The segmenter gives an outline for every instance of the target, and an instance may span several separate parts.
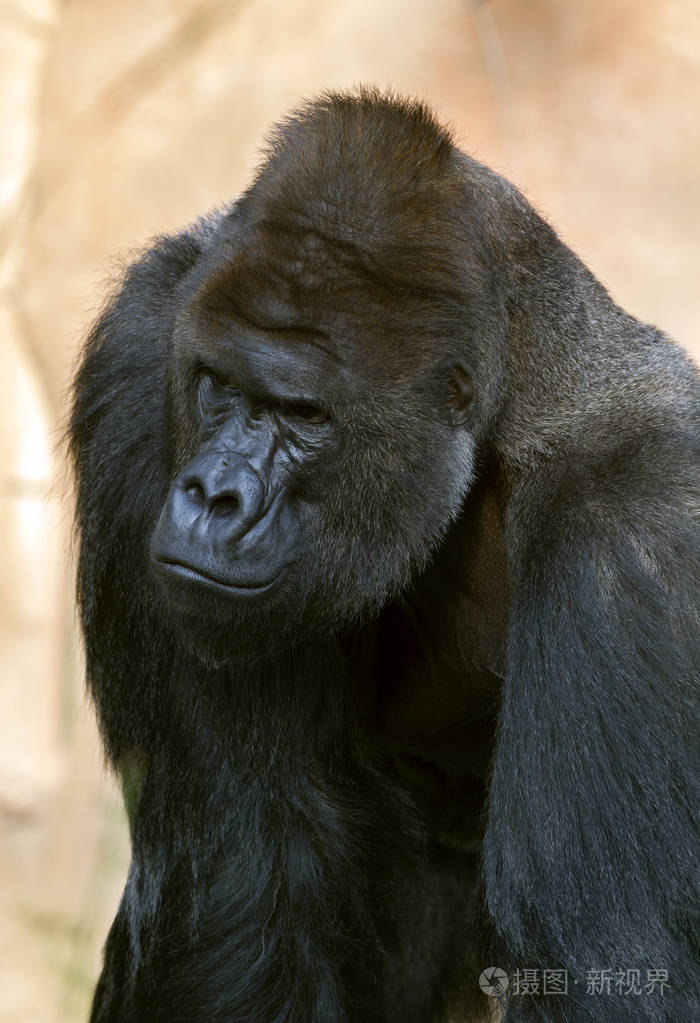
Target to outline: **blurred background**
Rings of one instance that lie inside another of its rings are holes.
[[[102,766],[91,709],[85,702],[73,604],[69,483],[59,445],[68,383],[82,337],[117,266],[154,233],[166,232],[236,194],[249,180],[266,128],[297,101],[327,87],[374,82],[424,97],[454,126],[462,147],[515,181],[628,310],[659,325],[700,357],[700,0],[154,0],[0,0],[0,1023],[74,1023],[85,1018],[103,941],[121,891],[128,860],[128,832],[116,788]]]

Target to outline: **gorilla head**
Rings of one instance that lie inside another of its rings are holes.
[[[490,415],[489,388],[477,385],[495,359],[482,354],[496,328],[493,308],[483,311],[489,271],[465,262],[455,234],[480,230],[479,216],[469,214],[462,160],[445,133],[418,104],[392,120],[367,97],[365,103],[325,101],[280,127],[258,179],[222,222],[213,245],[181,291],[169,371],[169,392],[176,473],[153,540],[153,560],[179,608],[211,637],[212,615],[229,633],[231,654],[256,643],[269,650],[272,620],[287,636],[346,625],[364,611],[376,611],[422,567],[458,513],[472,478],[475,447]],[[208,642],[199,634],[196,648],[202,653]]]

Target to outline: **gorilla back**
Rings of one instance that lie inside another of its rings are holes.
[[[175,236],[160,238],[129,269],[89,335],[75,383],[70,439],[77,483],[78,587],[90,687],[109,760],[126,781],[133,856],[124,896],[108,939],[92,1020],[206,1023],[416,1023],[478,1018],[494,1004],[477,986],[480,971],[495,963],[512,976],[498,1007],[506,1020],[691,1021],[697,975],[691,940],[697,779],[689,745],[696,733],[697,623],[698,379],[687,357],[658,331],[628,316],[511,185],[461,152],[423,105],[363,90],[322,96],[277,126],[253,185],[235,203]],[[535,988],[514,983],[523,968],[537,971]],[[568,993],[548,994],[544,972],[558,978]]]

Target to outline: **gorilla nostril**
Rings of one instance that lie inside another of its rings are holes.
[[[203,487],[197,482],[193,481],[186,486],[185,493],[192,503],[202,507],[206,503],[206,499]]]
[[[213,500],[211,508],[212,512],[222,516],[227,516],[237,514],[240,508],[241,503],[238,497],[234,495],[226,495]]]

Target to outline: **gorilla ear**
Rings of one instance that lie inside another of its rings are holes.
[[[448,384],[448,407],[452,424],[456,426],[464,425],[469,418],[474,398],[474,387],[472,378],[463,365],[459,362],[452,369]]]

